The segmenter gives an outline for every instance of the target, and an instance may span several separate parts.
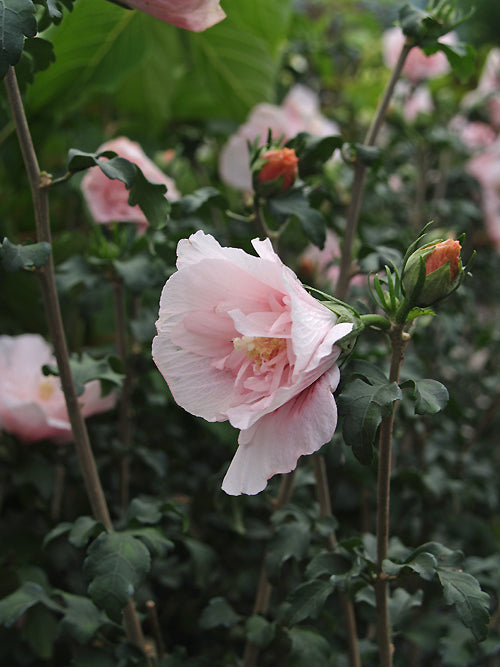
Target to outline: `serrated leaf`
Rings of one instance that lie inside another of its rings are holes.
[[[201,628],[207,630],[220,626],[228,628],[240,622],[241,616],[236,613],[224,597],[215,597],[210,600],[208,606],[204,608],[201,614],[199,623]]]
[[[84,393],[86,383],[96,380],[100,381],[102,395],[107,395],[114,389],[121,386],[123,381],[124,375],[121,371],[122,367],[122,361],[116,357],[108,356],[103,359],[98,360],[91,357],[87,353],[83,353],[80,358],[72,358],[70,362],[72,374],[76,392],[79,397]],[[59,375],[58,368],[46,365],[41,368],[46,375]]]
[[[403,569],[408,568],[414,571],[422,578],[428,580],[432,579],[436,570],[437,564],[437,560],[433,554],[423,551],[425,552],[420,552],[403,563],[395,563],[388,559],[384,560],[382,566],[383,572],[392,576],[398,575]]]
[[[150,499],[134,498],[131,502],[127,511],[127,524],[134,521],[143,524],[156,524],[162,519],[162,513],[159,508],[159,504],[157,501]]]
[[[216,188],[210,187],[205,187],[199,189],[192,193],[187,195],[172,203],[172,218],[179,218],[191,215],[197,212],[209,202],[214,203],[218,200],[224,200],[221,194]]]
[[[342,575],[347,573],[351,568],[352,563],[348,558],[339,554],[325,551],[317,554],[315,556],[308,565],[306,569],[306,573],[307,577],[313,579],[326,575],[330,576],[335,575]]]
[[[36,604],[41,603],[52,610],[60,611],[60,607],[50,599],[50,597],[42,587],[32,582],[24,582],[22,586],[12,593],[1,600],[0,601],[0,624],[9,627],[19,619],[25,612]]]
[[[292,522],[278,526],[270,541],[269,548],[269,552],[266,558],[266,564],[270,577],[277,575],[282,564],[289,559],[293,557],[299,560],[304,557],[307,552],[310,541],[310,528],[305,522],[299,521]]]
[[[137,538],[127,533],[110,532],[101,534],[90,546],[84,564],[84,572],[91,580],[88,591],[94,603],[100,608],[104,609],[113,621],[121,622],[122,611],[150,568],[151,560],[149,549]]]
[[[408,611],[414,607],[421,606],[423,598],[423,591],[419,590],[412,594],[402,588],[397,588],[392,593],[388,601],[389,614],[392,626],[397,627],[403,620]]]
[[[69,532],[68,541],[77,548],[84,547],[89,541],[91,539],[98,536],[104,529],[104,527],[102,523],[89,516],[81,516],[76,519]]]
[[[97,165],[108,178],[121,181],[129,191],[129,197],[128,202],[130,206],[138,205],[150,223],[156,228],[160,228],[166,224],[170,207],[168,200],[164,196],[167,191],[166,185],[150,182],[144,175],[139,167],[127,159],[117,156],[111,151],[105,151],[101,153],[88,153],[71,148],[68,154],[68,169],[71,174]]]
[[[349,383],[338,398],[339,411],[342,416],[342,432],[346,443],[351,446],[355,455],[362,464],[370,464],[373,456],[373,445],[379,425],[383,418],[391,414],[394,402],[401,399],[401,391],[397,383],[393,382],[370,384],[357,377],[353,382]]]
[[[290,217],[298,219],[306,236],[312,243],[322,249],[326,238],[326,230],[324,217],[318,210],[312,207],[303,189],[302,188],[292,190],[282,195],[268,199],[269,210],[274,217],[281,222],[283,222]]]
[[[288,598],[289,605],[286,610],[284,620],[287,625],[294,625],[307,618],[316,618],[325,605],[326,601],[334,590],[334,584],[329,580],[316,579],[307,582],[297,587]]]
[[[60,623],[60,628],[63,633],[72,637],[81,644],[87,644],[102,626],[110,623],[109,618],[100,610],[99,610],[89,598],[67,593],[63,591],[54,591],[63,599],[64,605],[64,615]]]
[[[273,640],[276,633],[276,623],[267,621],[266,619],[259,615],[255,615],[248,618],[245,624],[246,638],[260,649],[266,648],[271,642]]]
[[[299,627],[292,627],[287,633],[291,641],[291,650],[287,660],[287,667],[318,667],[327,667],[330,663],[331,647],[327,640],[315,630]]]
[[[153,262],[151,256],[145,253],[139,253],[128,259],[124,260],[115,260],[113,263],[114,268],[123,281],[126,287],[131,291],[135,293],[142,293],[146,288],[153,287],[162,283],[165,279],[164,273],[158,269]]]
[[[19,245],[13,244],[5,237],[0,247],[0,257],[5,270],[9,272],[15,272],[24,269],[30,270],[42,267],[47,261],[51,252],[51,248],[50,244],[46,242],[34,243],[26,245]]]
[[[459,616],[466,627],[470,628],[477,641],[482,641],[486,638],[488,631],[490,598],[488,594],[482,591],[477,581],[472,575],[456,569],[438,568],[437,573],[442,586],[445,600],[449,604],[455,604]]]
[[[24,44],[24,37],[34,37],[37,32],[37,23],[35,17],[35,7],[31,0],[0,0],[0,78],[4,77],[8,70],[9,66],[14,66],[20,59]]]
[[[413,394],[415,401],[415,412],[418,414],[436,414],[445,408],[449,400],[449,396],[447,388],[439,382],[431,379],[422,379],[420,380],[408,380],[401,384],[402,389],[409,387],[413,389]]]
[[[471,45],[463,43],[453,44],[444,44],[440,42],[437,46],[446,56],[454,72],[461,82],[465,83],[472,77],[475,71],[476,63],[476,54],[475,50]]]
[[[149,527],[139,527],[126,530],[124,533],[132,535],[144,542],[152,555],[156,555],[162,557],[175,546],[173,542],[167,538],[159,528]]]

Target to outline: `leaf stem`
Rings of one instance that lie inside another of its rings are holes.
[[[69,356],[55,280],[55,273],[52,255],[50,255],[47,262],[38,272],[49,332],[53,345],[70,422],[77,455],[85,487],[94,517],[110,531],[113,527],[91,447],[85,422],[81,412],[72,377],[69,360]],[[31,189],[36,226],[37,241],[51,243],[48,191],[44,186],[23,105],[14,68],[10,66],[5,79],[7,95],[14,121],[22,155]],[[144,639],[133,601],[131,599],[124,610],[124,623],[128,639],[145,651]]]
[[[355,163],[354,176],[351,199],[347,214],[346,226],[343,239],[339,277],[336,289],[336,295],[340,300],[345,300],[349,285],[351,270],[352,252],[360,211],[366,176],[366,165],[358,157]],[[400,75],[407,56],[413,46],[406,41],[403,47],[367,134],[364,143],[365,147],[374,145],[391,99],[396,83]]]
[[[267,578],[266,561],[264,556],[262,564],[253,610],[254,615],[267,613],[272,587]],[[293,491],[293,487],[295,471],[291,471],[290,473],[283,475],[279,492],[277,497],[273,504],[273,513],[279,510],[289,502]],[[259,654],[259,649],[254,643],[247,639],[242,662],[242,667],[255,667]]]
[[[346,593],[340,591],[339,596],[343,614],[349,653],[349,663],[350,667],[361,667],[361,661],[359,652],[357,628],[353,602]],[[316,452],[312,456],[313,467],[316,481],[316,488],[321,517],[331,517],[332,513],[327,474],[324,458],[320,453]],[[332,531],[328,537],[327,546],[330,551],[334,551],[337,544],[336,533]]]
[[[375,584],[375,592],[377,615],[377,633],[379,648],[379,667],[392,667],[393,647],[391,641],[391,632],[388,608],[388,580],[383,574],[382,565],[388,554],[390,507],[390,487],[393,426],[396,406],[395,402],[389,415],[383,418],[380,426],[379,439],[378,483],[377,488],[377,580]],[[389,382],[399,382],[400,370],[402,364],[407,338],[404,334],[403,325],[396,323],[389,333],[392,349]]]

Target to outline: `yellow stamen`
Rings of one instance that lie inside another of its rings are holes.
[[[282,338],[258,337],[243,336],[232,339],[235,350],[244,352],[251,359],[255,359],[259,368],[264,361],[269,361],[278,355],[286,346],[286,340]]]
[[[54,380],[48,377],[41,380],[38,385],[38,396],[41,401],[48,401],[52,396],[55,390]]]

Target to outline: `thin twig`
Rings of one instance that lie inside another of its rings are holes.
[[[361,667],[361,661],[359,651],[355,612],[353,603],[346,593],[340,592],[339,597],[343,614],[349,653],[349,663],[350,667]],[[312,455],[313,466],[316,482],[316,488],[320,509],[321,517],[332,517],[332,513],[326,467],[324,457],[317,452]],[[334,551],[337,544],[336,536],[334,530],[328,535],[327,545],[329,550]]]
[[[366,164],[357,158],[355,165],[351,199],[347,214],[346,225],[343,238],[339,277],[336,288],[336,295],[339,299],[344,300],[348,290],[351,273],[352,253],[360,211],[366,176]],[[409,43],[405,43],[379,105],[367,134],[364,142],[364,146],[373,146],[380,130],[397,81],[401,73],[406,58],[412,47]]]
[[[375,592],[377,615],[377,632],[379,647],[379,667],[392,667],[393,648],[391,640],[391,633],[388,606],[388,580],[384,575],[382,567],[388,553],[390,506],[390,489],[392,442],[394,419],[396,403],[393,403],[391,414],[383,418],[380,426],[377,498],[377,579],[375,585]],[[404,353],[404,349],[407,341],[403,332],[403,325],[395,325],[390,334],[392,346],[391,364],[389,378],[390,382],[398,382]]]
[[[253,610],[254,615],[267,613],[272,587],[267,578],[266,564],[264,555]],[[283,476],[278,496],[273,504],[273,513],[279,510],[289,502],[293,491],[293,487],[295,471],[291,472]],[[258,658],[259,653],[259,649],[254,643],[247,639],[242,662],[242,667],[254,667]]]
[[[69,360],[69,356],[55,280],[55,271],[51,254],[46,263],[38,272],[49,332],[54,349],[77,455],[85,487],[94,517],[110,531],[113,527],[91,447],[85,422],[81,412],[73,381]],[[32,194],[38,242],[51,243],[51,236],[48,197],[48,192],[41,174],[24,110],[14,68],[10,67],[5,78],[6,89]],[[128,639],[145,651],[144,639],[133,601],[131,599],[124,610],[124,624]]]

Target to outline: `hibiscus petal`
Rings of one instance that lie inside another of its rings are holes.
[[[338,367],[334,366],[314,383],[280,408],[258,420],[252,427],[240,433],[238,449],[223,481],[222,490],[231,495],[244,494],[255,495],[264,489],[269,478],[278,473],[287,473],[294,469],[300,456],[313,453],[332,438],[337,423],[337,410],[332,392],[336,388],[340,376]]]

